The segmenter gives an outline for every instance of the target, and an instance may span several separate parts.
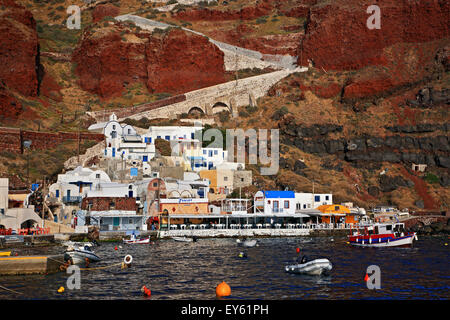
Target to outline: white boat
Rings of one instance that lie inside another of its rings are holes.
[[[285,267],[285,271],[291,273],[299,274],[316,275],[320,275],[329,271],[332,270],[332,265],[331,263],[328,259],[324,258],[322,259],[317,259],[301,264],[290,265]]]
[[[242,241],[239,239],[236,240],[237,243],[243,245],[241,246],[249,247],[253,247],[257,245],[257,240],[255,239],[250,239],[252,240],[247,239],[243,241]]]
[[[197,239],[195,237],[189,238],[191,237],[172,237],[173,240],[181,242],[195,242]]]
[[[86,258],[90,262],[96,262],[101,261],[101,258],[96,255],[91,249],[91,245],[87,245],[78,247],[74,246],[69,246],[67,250],[65,252],[65,260],[67,260],[71,258],[74,264],[81,264],[86,263]]]
[[[144,238],[133,238],[133,237],[130,239],[123,239],[123,242],[127,244],[146,244],[150,243],[150,237]]]

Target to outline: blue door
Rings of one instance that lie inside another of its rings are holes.
[[[131,189],[129,192],[129,197],[132,198],[133,196],[133,192]]]
[[[112,157],[115,157],[115,148],[112,148]]]
[[[143,158],[143,162],[148,162],[148,156],[144,155]]]
[[[67,198],[70,198],[71,190],[67,190]]]
[[[55,190],[56,199],[57,198],[59,198],[59,190]]]

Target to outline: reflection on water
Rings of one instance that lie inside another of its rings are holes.
[[[0,278],[0,285],[22,293],[18,295],[0,289],[0,299],[145,299],[139,289],[145,284],[152,292],[151,299],[215,299],[215,287],[222,281],[228,282],[232,290],[231,299],[270,299],[274,300],[297,299],[450,299],[449,250],[444,244],[449,238],[423,237],[412,248],[361,248],[348,245],[345,238],[334,238],[333,243],[326,237],[314,238],[275,238],[259,239],[259,247],[247,248],[237,245],[235,239],[200,239],[196,242],[187,243],[165,240],[148,245],[130,245],[120,244],[121,248],[113,250],[119,244],[103,243],[94,250],[104,260],[90,266],[95,267],[119,263],[127,253],[133,256],[133,268],[122,270],[118,267],[81,272],[81,290],[67,290],[62,294],[56,292],[60,286],[66,287],[67,274],[62,273],[47,275],[19,276],[4,276]],[[284,271],[284,266],[293,263],[297,257],[296,250],[297,246],[310,259],[326,257],[333,263],[333,269],[328,276],[312,276],[289,274]],[[373,264],[381,268],[381,290],[368,290],[364,281],[367,267]],[[62,247],[38,248],[41,253],[61,253]],[[247,258],[238,258],[241,251],[246,252]]]

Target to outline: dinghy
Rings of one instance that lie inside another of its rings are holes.
[[[242,241],[239,239],[237,239],[236,242],[240,245],[247,247],[253,247],[257,245],[257,240],[253,239],[251,240],[247,239],[243,241]]]
[[[196,242],[197,240],[197,238],[195,237],[190,238],[188,237],[172,237],[173,240],[181,242]]]
[[[76,264],[81,264],[86,263],[86,259],[88,259],[90,263],[91,262],[96,262],[101,261],[101,258],[96,255],[91,249],[91,245],[86,245],[78,247],[74,246],[69,246],[65,252],[65,253],[64,257],[66,261],[70,259],[72,259],[73,263]]]
[[[317,259],[301,264],[290,265],[285,267],[285,271],[289,273],[301,274],[316,275],[320,275],[329,271],[332,270],[332,265],[331,263],[328,259],[324,258],[322,259]]]
[[[138,238],[132,239],[126,240],[128,239],[123,239],[123,242],[127,244],[146,244],[150,243],[150,237],[146,237],[148,238]]]

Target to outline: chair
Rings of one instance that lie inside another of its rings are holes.
[[[181,224],[180,227],[180,228],[184,230],[185,228],[186,230],[186,225],[185,224]]]
[[[262,224],[256,224],[256,225],[258,229],[262,228]]]

